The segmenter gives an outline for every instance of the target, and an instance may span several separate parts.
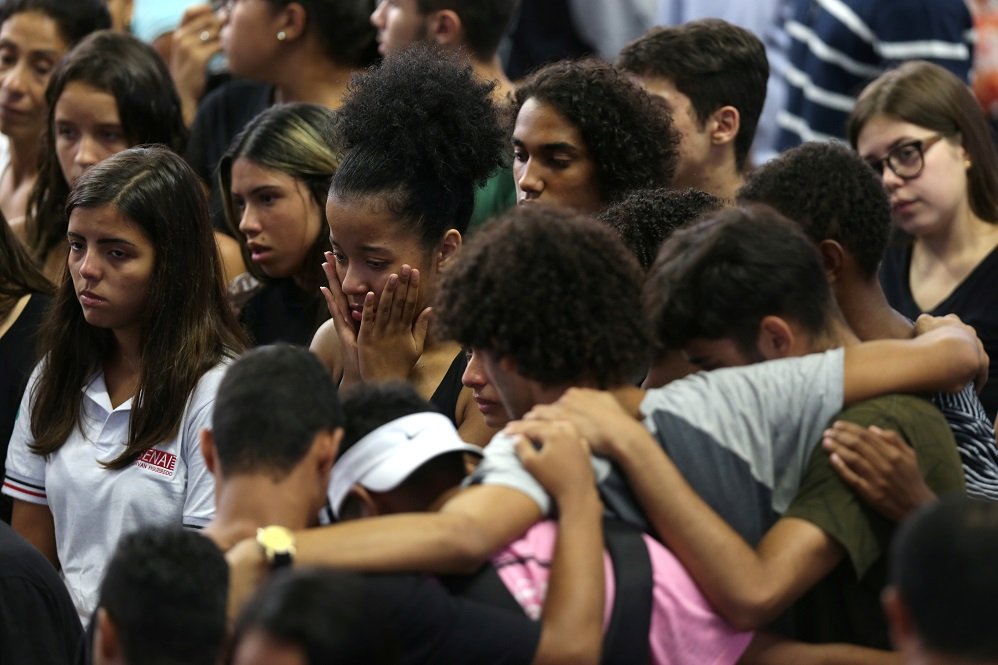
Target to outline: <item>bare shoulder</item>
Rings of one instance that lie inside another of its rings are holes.
[[[340,349],[339,340],[334,321],[330,319],[322,324],[316,331],[310,345],[310,351],[318,357],[334,377],[339,377],[342,372],[342,365],[340,357]]]

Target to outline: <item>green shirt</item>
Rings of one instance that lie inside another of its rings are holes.
[[[472,232],[487,221],[516,205],[516,190],[511,167],[503,167],[496,171],[484,185],[475,189],[475,204],[468,231]]]
[[[830,574],[803,597],[793,608],[796,638],[813,642],[847,642],[889,649],[887,629],[880,604],[880,594],[887,580],[886,554],[897,525],[871,508],[841,480],[831,464],[828,454],[819,444],[812,453],[798,493],[785,515],[806,520],[818,526],[844,548],[847,556]],[[921,472],[928,486],[938,494],[964,491],[962,466],[950,428],[941,413],[928,401],[911,396],[893,395],[862,402],[840,413],[837,418],[866,427],[872,425],[898,432],[915,450]]]

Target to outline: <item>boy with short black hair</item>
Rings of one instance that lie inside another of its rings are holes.
[[[681,134],[680,159],[674,184],[678,187],[691,187],[708,192],[726,200],[732,200],[748,169],[748,156],[765,99],[769,67],[764,45],[752,32],[719,19],[703,19],[676,26],[654,28],[622,49],[617,61],[619,67],[635,76],[649,92],[665,99],[672,109],[674,124]]]

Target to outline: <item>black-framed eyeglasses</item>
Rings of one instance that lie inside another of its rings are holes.
[[[943,138],[945,138],[943,134],[935,134],[923,139],[908,141],[897,145],[890,149],[885,157],[877,160],[867,160],[868,165],[876,172],[878,176],[882,176],[885,163],[891,171],[901,179],[908,180],[918,177],[924,168],[924,153]]]

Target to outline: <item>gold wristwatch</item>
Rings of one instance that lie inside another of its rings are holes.
[[[292,531],[282,526],[273,525],[257,529],[256,541],[262,549],[271,567],[276,569],[291,566],[296,552],[294,535]]]

